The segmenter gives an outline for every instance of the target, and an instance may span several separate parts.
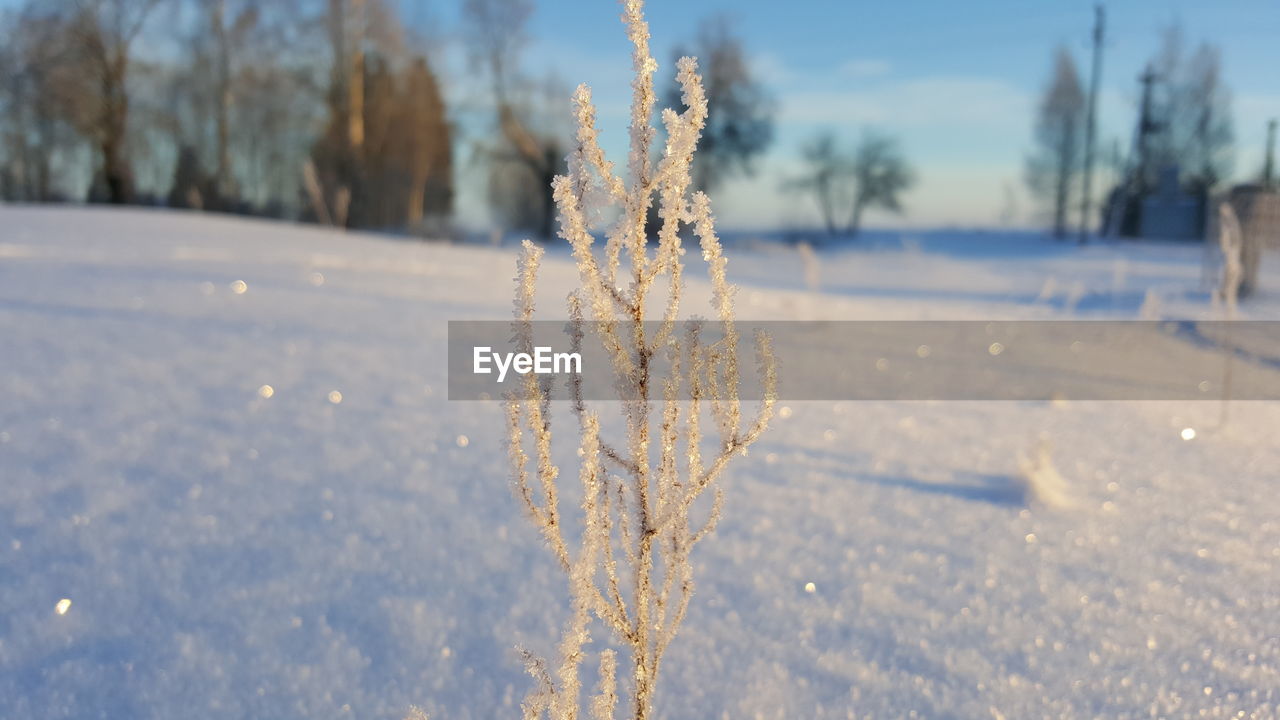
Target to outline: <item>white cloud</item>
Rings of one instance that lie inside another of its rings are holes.
[[[1025,92],[1004,81],[992,78],[957,76],[934,76],[894,83],[883,83],[873,88],[849,90],[804,91],[784,94],[781,99],[781,121],[786,123],[847,125],[880,124],[901,127],[953,127],[966,125],[984,127],[1025,126],[1031,116],[1032,100]]]

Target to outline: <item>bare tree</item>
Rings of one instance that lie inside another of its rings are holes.
[[[806,168],[805,176],[784,184],[789,189],[811,192],[822,216],[824,226],[830,236],[838,233],[838,217],[844,204],[848,183],[848,163],[838,148],[835,134],[825,130],[802,147],[801,156]]]
[[[212,83],[215,133],[213,184],[218,195],[226,201],[234,199],[240,192],[232,172],[232,112],[237,89],[236,82],[246,48],[262,19],[258,0],[201,0],[203,25],[201,36],[207,38],[211,56]]]
[[[531,0],[465,0],[463,7],[463,22],[473,65],[487,74],[495,102],[499,104],[511,94],[513,82],[519,77],[518,59],[527,41],[526,27],[534,7]]]
[[[1060,238],[1065,237],[1074,181],[1080,168],[1086,103],[1075,64],[1069,52],[1064,48],[1059,48],[1055,54],[1052,78],[1041,101],[1036,120],[1034,137],[1036,146],[1026,162],[1026,181],[1032,193],[1047,201],[1052,210],[1054,236]]]
[[[1187,190],[1206,195],[1232,172],[1234,133],[1230,110],[1230,94],[1222,79],[1220,50],[1216,47],[1202,42],[1188,58],[1185,51],[1185,37],[1180,27],[1175,25],[1165,31],[1160,49],[1152,64],[1158,80],[1158,94],[1155,111],[1158,129],[1152,147],[1152,171],[1176,165]]]
[[[0,152],[5,196],[44,200],[58,195],[58,178],[93,177],[90,198],[118,202],[167,196],[174,205],[282,215],[290,205],[305,203],[300,170],[308,158],[314,159],[312,174],[331,219],[344,215],[337,208],[349,206],[349,218],[380,217],[398,229],[429,214],[447,213],[451,196],[449,134],[443,97],[430,66],[414,64],[388,0],[24,0],[0,13]],[[380,176],[368,182],[367,122],[379,122]],[[138,58],[143,43],[158,59]],[[365,88],[367,77],[385,83],[372,91]],[[366,191],[372,183],[392,190],[386,194]],[[368,54],[379,67],[365,69]],[[177,41],[172,53],[164,42]]]
[[[128,112],[125,78],[129,68],[129,49],[153,3],[67,1],[39,2],[32,0],[19,7],[9,19],[0,60],[5,65],[0,107],[4,109],[6,157],[10,191],[28,199],[51,199],[53,164],[57,150],[76,144],[69,134],[88,139],[100,153],[98,179],[112,178],[116,201],[126,199],[131,190],[130,175],[124,149]]]
[[[126,146],[130,106],[129,83],[133,46],[151,13],[163,0],[60,0],[67,14],[67,41],[71,43],[71,62],[66,77],[66,97],[79,130],[97,147],[99,162],[95,184],[104,199],[117,204],[131,202],[134,191],[134,181]]]
[[[821,213],[824,225],[830,235],[844,234],[855,236],[860,231],[863,215],[868,208],[877,207],[894,212],[902,211],[900,195],[914,183],[914,173],[893,138],[873,131],[865,132],[852,153],[841,150],[833,133],[823,131],[804,146],[801,154],[806,170],[804,175],[785,184],[786,188],[811,193]]]
[[[243,66],[237,76],[235,118],[232,128],[233,165],[237,168],[236,183],[241,199],[270,214],[277,214],[296,197],[298,189],[298,167],[306,157],[305,145],[299,142],[316,124],[316,96],[311,93],[305,67],[295,67],[265,58],[256,58]]]
[[[640,0],[626,0],[624,17],[633,46],[635,76],[631,123],[630,183],[616,175],[599,146],[590,89],[580,85],[574,97],[578,133],[568,175],[555,178],[554,189],[562,236],[571,244],[582,285],[568,300],[573,342],[578,348],[589,333],[611,358],[625,420],[625,444],[613,444],[602,435],[599,413],[584,400],[580,381],[569,383],[581,435],[572,441],[581,448],[581,541],[566,537],[559,499],[559,470],[552,462],[550,387],[531,375],[508,399],[510,451],[520,498],[566,576],[571,608],[554,664],[526,652],[527,666],[537,685],[522,704],[526,720],[573,720],[583,715],[581,673],[594,616],[630,658],[630,702],[624,716],[637,720],[651,719],[662,660],[685,617],[693,589],[692,549],[714,528],[720,506],[717,482],[728,463],[760,435],[772,413],[776,372],[767,336],[756,336],[766,397],[755,420],[744,423],[739,400],[738,338],[725,264],[706,193],[691,191],[690,163],[708,110],[695,60],[686,57],[677,64],[686,110],[662,113],[668,136],[660,161],[651,158],[654,64]],[[683,276],[681,224],[691,225],[707,262],[721,340],[703,343],[700,322],[678,323]],[[522,350],[531,351],[536,271],[542,251],[527,240],[517,276],[516,340]],[[611,646],[599,651],[599,687],[588,710],[594,720],[614,719],[620,698],[617,651]],[[606,198],[620,213],[598,258],[589,224],[595,198]],[[649,250],[645,230],[646,213],[656,193],[663,225],[656,251]],[[708,408],[720,436],[713,455],[702,456],[702,416]],[[694,520],[695,501],[713,488],[717,500],[706,517]],[[663,307],[661,321],[645,324],[646,307]],[[672,364],[665,377],[653,369],[659,356]],[[667,296],[648,298],[665,275]],[[532,436],[533,457],[526,451],[525,432]]]
[[[538,88],[519,72],[519,56],[526,42],[526,25],[534,7],[529,0],[466,0],[463,9],[463,20],[474,65],[487,75],[500,143],[483,148],[490,161],[490,195],[497,204],[503,204],[505,195],[517,210],[506,218],[518,227],[536,232],[540,237],[550,238],[554,231],[555,202],[550,190],[553,178],[564,169],[563,158],[565,154],[561,125],[553,119],[557,114],[544,112],[536,92]]]
[[[65,102],[67,95],[60,87],[67,77],[68,48],[65,42],[65,24],[57,12],[43,4],[31,0],[8,16],[0,16],[0,100],[0,148],[5,160],[3,196],[9,199],[49,201],[58,194],[55,172],[56,155],[76,145],[74,128],[69,125]]]
[[[877,207],[899,214],[902,210],[899,195],[914,183],[914,175],[893,138],[871,131],[865,132],[855,150],[852,162],[853,187],[854,198],[849,222],[846,229],[849,235],[854,236],[859,232],[864,211],[870,207]]]
[[[277,72],[276,60],[284,33],[283,22],[297,22],[293,0],[194,0],[190,4],[192,22],[182,37],[189,54],[181,62],[168,64],[159,72],[167,103],[151,109],[157,125],[164,128],[178,152],[174,181],[189,184],[198,176],[202,177],[200,193],[203,208],[229,210],[240,208],[245,184],[239,176],[248,172],[244,162],[237,163],[237,130],[246,124],[240,113],[262,117],[262,111],[251,106],[251,100],[264,101],[261,97],[246,97],[252,80]],[[186,207],[191,188],[175,186],[169,190],[170,201]],[[207,178],[194,168],[212,168]],[[266,101],[267,107],[273,109],[279,104]]]
[[[325,102],[332,75],[332,58],[326,55],[326,44],[316,40],[324,35],[326,15],[318,19],[307,12],[316,4],[300,0],[257,0],[256,21],[238,45],[232,45],[232,96],[229,143],[234,184],[240,200],[262,213],[279,215],[300,199],[299,170],[311,150],[301,139],[310,137],[323,121],[321,114],[330,109]]]
[[[774,103],[759,81],[752,74],[741,39],[734,34],[728,16],[717,15],[703,21],[694,42],[687,48],[677,48],[675,56],[693,55],[700,59],[709,111],[707,125],[699,142],[693,169],[694,188],[709,192],[735,174],[752,175],[755,161],[767,148],[773,139]],[[673,105],[680,100],[681,89],[674,82],[666,92],[667,101]]]

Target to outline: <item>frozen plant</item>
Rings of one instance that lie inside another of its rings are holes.
[[[1076,281],[1068,290],[1065,300],[1064,311],[1068,314],[1074,314],[1079,304],[1087,295],[1087,290],[1082,282]]]
[[[1047,438],[1042,437],[1037,444],[1032,455],[1019,457],[1019,479],[1025,498],[1048,508],[1067,509],[1075,507],[1076,503],[1071,494],[1067,482],[1058,471],[1052,460],[1052,448]]]
[[[810,243],[803,239],[795,246],[802,262],[804,282],[806,287],[810,292],[817,293],[821,292],[821,267],[820,262]]]
[[[1227,202],[1222,202],[1219,207],[1218,239],[1223,258],[1223,268],[1222,277],[1216,299],[1221,302],[1226,322],[1223,343],[1223,369],[1220,425],[1225,425],[1228,419],[1230,398],[1232,386],[1234,345],[1232,339],[1232,321],[1236,320],[1243,271],[1242,252],[1244,245],[1243,231],[1233,207]]]
[[[1218,293],[1218,299],[1223,302],[1227,319],[1234,319],[1237,311],[1240,286],[1243,273],[1242,252],[1243,244],[1243,232],[1236,213],[1229,203],[1224,202],[1219,204],[1219,221],[1218,234],[1219,244],[1223,257],[1223,271]]]
[[[1144,297],[1139,309],[1139,318],[1146,321],[1156,321],[1161,319],[1162,315],[1162,302],[1160,293],[1154,288],[1149,288],[1144,292]]]
[[[516,491],[566,576],[571,608],[554,661],[523,652],[535,686],[522,704],[525,719],[569,720],[588,715],[595,720],[614,719],[622,696],[624,716],[636,720],[651,718],[662,658],[684,619],[693,589],[691,550],[715,528],[722,497],[717,482],[733,456],[741,454],[762,433],[772,413],[776,383],[775,365],[767,337],[757,333],[756,346],[764,393],[757,415],[748,422],[742,417],[733,298],[707,195],[691,191],[690,166],[708,110],[695,59],[683,58],[676,63],[685,111],[663,111],[667,139],[660,158],[653,157],[654,62],[641,0],[625,0],[623,17],[633,49],[634,78],[630,128],[629,183],[617,175],[598,144],[590,89],[580,85],[572,99],[578,131],[566,174],[553,182],[561,235],[570,243],[580,276],[580,288],[569,295],[568,309],[575,351],[587,336],[599,341],[611,362],[626,441],[618,445],[603,438],[599,414],[585,402],[581,381],[571,380],[568,387],[578,424],[581,538],[567,539],[560,501],[560,470],[552,461],[551,386],[530,374],[507,399],[510,448]],[[718,341],[704,339],[702,322],[679,322],[683,270],[681,225],[691,227],[708,265]],[[517,276],[516,340],[522,352],[531,349],[535,286],[541,250],[526,241]],[[599,685],[585,707],[580,669],[587,656],[591,628],[599,623],[613,638],[597,655]],[[588,217],[605,205],[618,209],[599,258]],[[655,195],[661,224],[656,249],[649,249],[644,225]],[[714,422],[718,442],[713,453],[703,456],[703,412]],[[710,491],[716,500],[695,520],[695,502]],[[661,320],[645,323],[649,308],[660,308]],[[661,375],[654,369],[660,359],[669,369]],[[665,279],[665,297],[652,292]],[[619,663],[630,679],[619,683]]]

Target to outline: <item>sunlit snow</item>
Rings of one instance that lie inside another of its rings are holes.
[[[413,242],[268,222],[143,210],[0,207],[0,718],[403,718],[412,703],[445,720],[516,718],[528,681],[514,646],[551,652],[566,615],[562,575],[511,493],[500,404],[448,401],[443,351],[448,320],[509,318],[513,249]],[[697,588],[686,623],[663,663],[661,718],[1276,717],[1280,707],[1280,522],[1275,506],[1280,414],[1277,403],[1233,403],[1225,426],[1215,378],[1203,402],[786,402],[757,448],[729,471],[722,523],[695,556]],[[1028,235],[869,233],[855,245],[822,250],[822,288],[809,289],[799,253],[784,244],[732,237],[727,251],[745,319],[891,319],[1136,318],[1153,295],[1163,317],[1214,317],[1197,247],[1153,244],[1078,248]],[[543,262],[542,307],[559,307],[578,273],[556,247]],[[1280,319],[1280,263],[1266,257],[1261,295],[1240,307],[1243,317]],[[569,478],[577,458],[569,441],[557,459]],[[685,302],[706,305],[707,287],[694,283]]]

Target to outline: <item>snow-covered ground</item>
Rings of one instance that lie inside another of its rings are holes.
[[[515,255],[507,248],[423,244],[256,221],[133,210],[0,207],[0,718],[398,718],[412,702],[445,719],[515,717],[528,684],[513,645],[549,652],[563,617],[562,579],[510,493],[499,405],[445,400],[446,321],[507,317]],[[1219,403],[806,403],[789,403],[748,458],[731,466],[723,523],[696,558],[699,586],[686,624],[663,666],[660,712],[666,718],[890,718],[1277,717],[1280,713],[1280,518],[1276,511],[1280,403],[1234,403],[1223,427]],[[1031,236],[887,233],[819,253],[820,285],[811,287],[800,252],[744,237],[730,249],[730,275],[742,286],[738,315],[752,319],[941,319],[1214,317],[1197,246],[1057,244]],[[1044,504],[1019,480],[1019,463],[1044,437],[1067,496]],[[1280,258],[1270,256],[1248,318],[1280,319]],[[551,253],[540,286],[551,314],[576,276],[564,253]]]

